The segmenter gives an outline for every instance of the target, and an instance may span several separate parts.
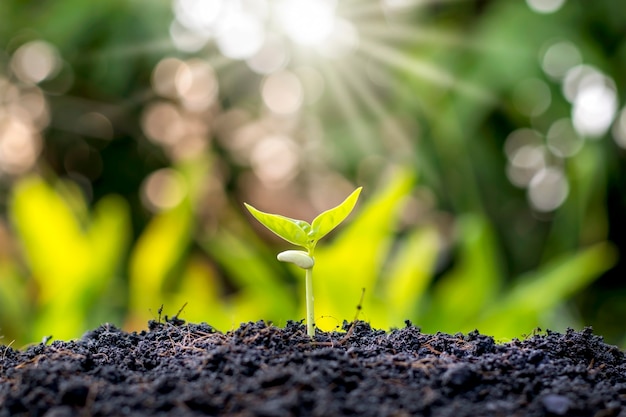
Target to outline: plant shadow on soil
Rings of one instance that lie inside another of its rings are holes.
[[[563,334],[549,331],[520,340],[500,344],[476,331],[465,334],[425,334],[408,321],[404,328],[387,332],[373,329],[365,322],[344,323],[343,332],[318,332],[314,342],[307,336],[305,325],[289,321],[283,329],[263,322],[247,323],[228,333],[220,333],[207,324],[187,324],[179,319],[162,323],[149,322],[149,330],[129,334],[108,323],[87,333],[79,340],[35,345],[21,351],[0,345],[0,416],[183,416],[219,415],[230,416],[544,416],[626,416],[626,361],[622,351],[605,343],[588,328],[579,332],[570,330]]]

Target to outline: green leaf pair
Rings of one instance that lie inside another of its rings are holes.
[[[280,215],[263,212],[246,203],[243,204],[257,220],[275,234],[288,242],[306,249],[311,255],[318,241],[329,233],[343,221],[351,212],[356,204],[361,191],[363,187],[359,187],[348,196],[341,204],[318,215],[310,224],[306,221],[294,219]]]
[[[308,335],[313,338],[315,334],[315,319],[313,301],[312,269],[315,264],[313,252],[318,241],[329,233],[344,220],[351,213],[356,203],[363,187],[359,187],[354,191],[339,205],[320,214],[310,224],[305,221],[260,211],[248,204],[244,203],[246,207],[257,220],[271,231],[288,242],[306,249],[308,251],[288,250],[278,254],[277,259],[282,262],[286,262],[294,264],[305,270],[306,306],[307,314],[306,318]]]

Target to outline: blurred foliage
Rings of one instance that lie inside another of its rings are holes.
[[[63,338],[73,337],[87,327],[97,325],[101,317],[92,317],[93,303],[103,297],[111,298],[108,308],[122,305],[123,301],[114,299],[121,293],[121,282],[115,282],[114,278],[119,278],[123,258],[128,245],[128,211],[126,203],[118,197],[110,196],[102,199],[93,207],[93,214],[88,213],[80,191],[70,184],[59,183],[58,187],[51,186],[38,177],[26,177],[15,186],[9,214],[22,247],[23,253],[36,287],[34,296],[20,291],[16,294],[4,293],[6,305],[11,306],[13,311],[7,311],[7,316],[14,314],[15,320],[7,323],[19,326],[16,330],[20,334],[31,336],[28,331],[38,334],[54,331],[56,337]],[[22,317],[30,317],[30,326],[24,326],[18,320]],[[13,283],[13,288],[20,285]],[[9,261],[7,267],[12,269]]]
[[[349,220],[317,249],[315,287],[318,324],[327,330],[357,316],[379,327],[401,326],[406,318],[428,331],[468,331],[476,328],[500,338],[511,338],[541,328],[592,325],[612,343],[626,343],[621,317],[626,313],[623,253],[624,246],[626,114],[622,99],[626,84],[626,10],[612,0],[585,2],[566,1],[554,10],[541,9],[560,2],[477,0],[417,2],[353,0],[337,2],[333,10],[341,18],[342,36],[320,45],[298,43],[317,33],[296,32],[308,22],[276,28],[270,15],[284,5],[277,1],[197,2],[189,0],[156,3],[137,0],[83,2],[68,0],[31,3],[0,1],[0,334],[3,343],[25,344],[48,336],[71,338],[107,320],[136,330],[163,311],[193,321],[205,321],[225,331],[242,321],[264,319],[279,323],[304,317],[302,272],[274,260],[277,252],[288,247],[258,227],[241,207],[244,200],[265,211],[306,219],[336,204],[356,186],[364,186],[363,198]],[[260,37],[228,32],[243,9],[274,43],[273,55],[244,55]]]

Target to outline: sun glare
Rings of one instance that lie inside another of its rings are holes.
[[[302,45],[318,45],[325,41],[331,34],[333,30],[335,22],[335,3],[331,0],[283,0],[277,5],[278,15],[286,34],[295,42]]]
[[[169,31],[172,44],[182,52],[192,54],[196,58],[165,57],[155,68],[153,75],[153,90],[160,99],[147,107],[142,119],[144,132],[150,140],[163,146],[171,153],[191,138],[195,140],[212,131],[210,124],[211,110],[224,100],[234,106],[232,110],[238,114],[240,103],[245,103],[246,122],[227,133],[220,127],[216,133],[218,140],[236,153],[235,159],[251,168],[258,181],[269,187],[293,179],[295,170],[284,160],[294,161],[299,154],[315,148],[319,160],[310,163],[324,165],[324,158],[335,157],[321,151],[330,143],[324,135],[323,117],[341,118],[350,138],[350,144],[332,144],[331,148],[350,145],[357,154],[391,153],[395,159],[407,159],[412,153],[411,138],[418,127],[403,121],[390,111],[389,102],[398,72],[407,77],[424,80],[447,91],[463,94],[477,100],[491,100],[488,90],[461,80],[452,72],[420,56],[415,46],[444,46],[448,48],[476,48],[460,36],[442,29],[434,30],[422,25],[409,24],[403,16],[434,5],[432,1],[403,0],[359,1],[315,0],[172,0],[174,15]],[[547,102],[545,97],[533,95],[526,104],[531,112],[538,112]],[[274,168],[270,171],[261,171],[259,161]],[[246,146],[239,146],[240,139],[245,136]],[[287,141],[275,138],[292,138]]]

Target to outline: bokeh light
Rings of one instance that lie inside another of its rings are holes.
[[[276,188],[284,185],[297,174],[300,163],[296,144],[288,137],[281,135],[275,135],[266,137],[257,142],[251,152],[250,157],[250,163],[255,174],[267,187]]]
[[[556,121],[551,125],[547,133],[546,138],[547,145],[551,152],[556,156],[563,158],[571,157],[577,154],[582,148],[584,144],[584,140],[575,129],[570,118],[564,118]]]
[[[216,43],[221,53],[228,58],[237,59],[248,59],[255,55],[263,46],[265,33],[263,24],[257,16],[250,13],[243,12],[235,2],[228,2],[227,10],[216,29]]]
[[[141,195],[144,206],[155,212],[173,208],[181,202],[187,193],[187,189],[184,178],[176,170],[169,168],[163,168],[152,173],[143,181]]]
[[[515,151],[510,159],[507,171],[508,178],[516,186],[523,188],[527,187],[540,171],[542,171],[546,166],[545,149],[541,146],[523,145]]]
[[[565,0],[526,0],[527,4],[533,11],[544,14],[553,13],[557,11],[565,4]]]
[[[613,131],[612,129],[613,137],[614,141],[622,148],[626,148],[626,106],[620,112],[613,126]]]
[[[302,85],[297,76],[292,73],[284,70],[283,72],[272,74],[265,79],[262,86],[261,93],[265,105],[273,112],[279,115],[289,115],[297,112],[301,108],[303,101],[303,90]]]
[[[214,27],[218,21],[224,2],[221,0],[174,0],[173,4],[173,8],[178,22],[187,28],[197,33],[203,34],[208,37],[214,33]]]
[[[559,164],[565,159],[573,157],[582,150],[586,139],[601,139],[613,125],[613,137],[619,145],[620,138],[619,120],[613,124],[617,110],[617,89],[614,81],[594,66],[582,63],[582,56],[577,46],[568,41],[558,40],[546,44],[540,52],[540,63],[545,74],[553,80],[560,83],[564,97],[571,106],[571,117],[554,120],[550,125],[543,127],[545,135],[529,129],[519,129],[511,134],[504,143],[505,151],[508,157],[507,176],[514,185],[527,189],[529,203],[537,212],[548,212],[556,210],[564,203],[569,192],[569,185],[567,176]],[[540,116],[549,109],[552,100],[550,88],[544,81],[532,77],[520,83],[514,91],[513,98],[519,112],[531,118]],[[529,5],[538,12],[549,13],[561,7],[564,2],[534,2],[528,1]]]
[[[572,42],[566,41],[559,41],[550,44],[545,50],[541,58],[541,62],[542,68],[546,74],[555,79],[562,79],[570,69],[581,64],[582,62],[582,57],[580,51]]]
[[[617,110],[617,94],[613,81],[607,77],[592,75],[588,75],[581,79],[576,92],[573,104],[572,114],[573,124],[579,134],[592,138],[602,137],[611,126]]]
[[[156,102],[147,107],[142,118],[142,124],[143,130],[147,137],[158,144],[165,145],[173,145],[184,135],[185,131],[183,117],[177,106],[169,102],[162,101]]]
[[[559,208],[565,201],[569,193],[569,185],[567,177],[558,163],[559,158],[571,157],[582,148],[583,141],[574,129],[569,119],[561,119],[551,126],[545,139],[539,132],[525,128],[514,131],[507,138],[505,144],[505,151],[508,161],[506,171],[507,177],[512,184],[526,190],[529,203],[534,210],[544,213],[551,212]]]
[[[257,73],[266,75],[284,69],[289,60],[289,56],[287,48],[282,39],[276,35],[271,35],[266,38],[264,43],[258,51],[258,52],[248,59],[247,63],[250,68]]]
[[[34,169],[42,151],[44,144],[41,132],[49,126],[51,117],[49,105],[44,92],[38,84],[55,76],[63,64],[57,50],[51,43],[35,40],[23,44],[18,47],[10,58],[9,67],[10,73],[7,78],[0,73],[0,173],[13,176],[22,175]]]
[[[192,59],[179,65],[176,72],[174,79],[175,90],[180,101],[185,108],[191,111],[198,112],[206,110],[214,103],[218,95],[219,87],[215,73],[212,67],[208,62],[198,59]]]
[[[194,31],[183,25],[178,19],[171,22],[169,29],[169,34],[173,45],[179,50],[188,53],[194,53],[200,51],[208,43],[210,36],[206,34]]]
[[[167,57],[159,61],[152,72],[151,82],[154,93],[168,100],[155,100],[145,107],[141,121],[142,129],[147,138],[164,149],[173,160],[182,160],[198,157],[207,148],[211,130],[211,123],[213,119],[219,93],[219,82],[212,66],[205,60],[194,58],[183,61],[177,58]]]
[[[176,87],[176,79],[178,71],[185,64],[181,59],[168,57],[161,60],[159,62],[154,69],[152,73],[152,87],[155,92],[162,97],[174,99],[178,97],[178,91]]]
[[[60,68],[61,65],[58,53],[52,44],[42,41],[33,41],[20,46],[14,53],[11,60],[11,68],[14,74],[23,82],[36,84],[49,78],[55,75]]]
[[[287,35],[295,42],[302,45],[321,45],[331,34],[334,28],[335,22],[335,17],[334,10],[336,6],[335,0],[282,0],[277,6],[279,19]]]
[[[506,139],[504,145],[504,150],[509,160],[513,159],[520,148],[527,146],[535,147],[541,145],[543,141],[542,135],[538,131],[527,128],[520,128],[509,134]]]
[[[42,142],[40,135],[33,126],[16,117],[0,118],[0,166],[2,171],[9,174],[16,175],[21,174],[31,169],[35,163],[41,150]]]
[[[531,204],[535,209],[541,212],[548,212],[557,209],[565,200],[569,193],[569,185],[566,176],[560,168],[554,167],[547,167],[538,171],[533,177],[529,185],[528,192],[528,197]]]
[[[313,48],[326,57],[340,57],[357,48],[359,40],[358,30],[352,22],[336,15],[336,0],[278,0],[270,2],[263,0],[211,1],[177,0],[172,3],[176,18],[170,27],[170,35],[175,46],[186,52],[196,52],[213,40],[223,56],[236,60],[246,60],[251,69],[262,74],[268,74],[283,68],[290,55],[284,43],[288,42],[300,46]]]

